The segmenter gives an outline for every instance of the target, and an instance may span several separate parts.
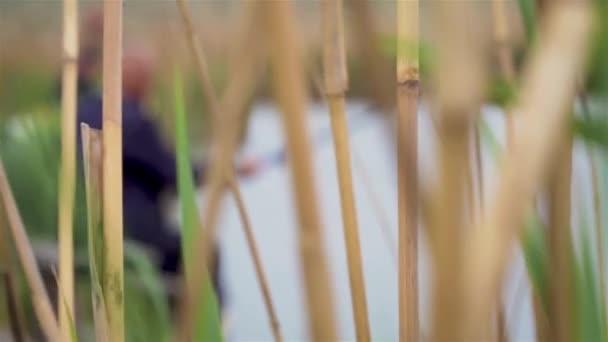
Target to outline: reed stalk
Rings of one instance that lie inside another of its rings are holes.
[[[229,181],[230,188],[235,200],[247,242],[254,265],[259,284],[262,292],[264,302],[270,321],[273,335],[276,342],[280,342],[283,341],[277,314],[273,302],[271,295],[270,290],[262,264],[257,245],[251,224],[240,189],[236,184],[236,180],[235,177],[231,177]]]
[[[398,180],[399,235],[398,240],[399,262],[399,336],[401,342],[420,340],[419,325],[418,257],[418,158],[417,154],[418,142],[418,99],[420,90],[419,67],[419,0],[397,1],[397,65],[396,69],[398,122],[397,126]]]
[[[352,180],[351,159],[345,108],[345,94],[348,88],[348,76],[344,40],[343,5],[341,0],[323,0],[321,4],[322,16],[324,83],[325,94],[329,105],[332,130],[341,203],[345,245],[355,328],[357,341],[370,341],[371,337],[370,333],[361,250]]]
[[[308,321],[311,339],[317,341],[336,341],[338,337],[336,329],[335,307],[324,244],[322,228],[319,217],[310,144],[306,120],[307,96],[304,75],[295,27],[295,19],[290,2],[272,1],[260,3],[264,11],[265,31],[273,45],[269,49],[272,68],[272,83],[275,97],[283,114],[283,123],[286,134],[295,204],[297,213],[300,256],[308,313]]]
[[[206,260],[207,264],[212,264],[213,260],[212,248],[217,234],[217,222],[219,217],[220,207],[227,185],[233,175],[233,168],[232,161],[238,142],[238,136],[242,129],[242,117],[249,99],[260,76],[261,50],[258,45],[256,29],[258,18],[258,9],[252,4],[247,4],[244,11],[247,18],[241,30],[240,37],[237,43],[238,53],[232,68],[234,76],[227,88],[221,102],[218,101],[206,68],[207,62],[199,41],[194,32],[190,12],[185,2],[178,0],[183,21],[190,38],[191,51],[195,54],[199,71],[204,90],[211,103],[220,103],[214,107],[210,107],[213,116],[212,127],[213,134],[211,144],[214,149],[212,155],[213,161],[210,165],[207,182],[208,192],[204,206],[202,229],[196,240],[196,245],[201,247],[194,250],[194,260]],[[183,319],[181,330],[183,334],[190,334],[194,326],[194,322],[189,312],[193,312],[187,307],[192,303],[200,303],[200,289],[205,280],[205,268],[193,268],[191,278],[188,282],[186,299],[183,303],[182,313]],[[264,275],[257,273],[258,279],[262,279]],[[238,182],[234,186],[238,188]]]
[[[369,173],[365,164],[355,149],[353,152],[354,171],[359,173],[361,180],[363,184],[363,188],[372,205],[372,209],[374,210],[380,225],[380,230],[387,249],[391,255],[393,263],[396,269],[398,266],[398,260],[397,249],[391,233],[391,225],[390,225],[387,212],[380,202],[380,197],[378,193],[374,188]]]
[[[571,135],[564,134],[561,139],[558,155],[548,189],[549,197],[549,226],[548,235],[550,259],[549,272],[549,314],[550,334],[549,338],[553,341],[570,341],[575,338],[573,325],[575,321],[574,275],[573,244],[571,232],[571,188],[572,166],[572,139]]]
[[[108,341],[108,331],[107,314],[105,306],[105,298],[102,287],[103,282],[100,270],[103,269],[103,235],[101,217],[103,196],[102,196],[103,154],[103,139],[102,132],[98,130],[92,129],[86,124],[82,124],[81,130],[82,134],[83,158],[87,206],[87,220],[88,225],[87,230],[89,262],[89,269],[91,281],[91,291],[96,341]]]
[[[177,0],[178,8],[183,22],[186,35],[188,39],[189,46],[194,58],[196,64],[203,97],[208,101],[208,105],[212,115],[212,127],[217,128],[218,123],[214,121],[219,119],[220,105],[216,96],[209,72],[208,64],[204,52],[203,48],[193,23],[192,15],[186,0]],[[210,132],[214,134],[214,129]]]
[[[60,177],[58,225],[59,233],[58,239],[59,247],[59,278],[58,285],[61,290],[57,292],[64,297],[63,300],[58,300],[59,323],[63,341],[68,341],[71,337],[71,317],[75,317],[74,306],[74,270],[73,229],[76,165],[76,117],[77,95],[78,61],[78,15],[77,0],[63,0],[63,56],[62,95],[62,147]]]
[[[473,121],[473,114],[477,113],[482,102],[486,68],[485,53],[485,40],[478,27],[475,32],[465,22],[480,19],[477,2],[439,2],[433,4],[433,14],[437,51],[437,67],[435,79],[438,106],[441,112],[438,117],[437,126],[439,141],[438,152],[440,175],[438,187],[433,196],[432,208],[433,224],[429,227],[432,244],[434,273],[433,282],[433,321],[432,340],[465,340],[465,332],[461,323],[462,313],[465,309],[464,289],[468,278],[462,277],[463,257],[468,230],[463,229],[468,222],[466,213],[467,193],[466,187],[470,180],[470,156],[471,126]],[[483,328],[488,330],[489,324]]]
[[[103,49],[103,175],[103,214],[104,236],[104,266],[103,275],[108,323],[109,340],[115,342],[123,342],[125,337],[124,322],[124,274],[123,265],[124,261],[123,232],[123,208],[122,201],[123,197],[122,170],[122,20],[123,4],[122,0],[104,0]]]
[[[465,326],[468,338],[480,337],[482,324],[490,315],[495,296],[503,278],[509,255],[513,248],[522,225],[524,211],[532,205],[535,194],[541,187],[541,180],[548,170],[549,164],[559,150],[559,141],[566,128],[576,86],[575,82],[585,60],[589,41],[591,12],[589,4],[583,2],[569,3],[562,2],[547,13],[545,30],[541,34],[536,50],[524,75],[521,100],[515,111],[521,116],[521,130],[515,135],[512,147],[506,154],[502,164],[495,193],[485,210],[481,223],[475,227],[466,249],[465,262],[466,279],[473,280],[467,288],[467,310],[464,319],[458,321]]]
[[[15,247],[30,291],[32,304],[39,323],[43,333],[48,341],[56,342],[61,341],[58,323],[50,300],[48,295],[36,260],[24,226],[14,199],[3,164],[0,160],[0,193],[1,199]]]
[[[11,335],[14,341],[19,342],[25,341],[25,329],[23,312],[23,308],[19,299],[21,298],[20,291],[18,291],[18,274],[15,268],[15,263],[8,237],[5,225],[4,211],[0,209],[0,272],[3,281],[5,298],[6,298],[7,313]],[[3,207],[1,198],[0,200],[0,208]]]

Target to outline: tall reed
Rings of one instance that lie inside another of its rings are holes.
[[[262,293],[264,304],[270,320],[272,333],[276,342],[282,342],[283,339],[276,310],[274,306],[269,286],[262,264],[257,245],[249,217],[247,213],[243,197],[239,188],[236,184],[236,180],[234,176],[229,179],[229,186],[234,197],[242,224],[248,246],[254,264],[255,270]]]
[[[295,27],[295,19],[290,2],[272,1],[258,3],[265,15],[263,23],[265,32],[269,38],[269,49],[272,68],[272,84],[275,97],[283,114],[283,123],[286,134],[294,196],[299,227],[298,232],[300,257],[307,303],[310,338],[314,340],[333,341],[337,340],[335,309],[324,245],[322,227],[319,217],[310,144],[306,120],[307,98],[304,75]]]
[[[108,323],[109,340],[115,342],[123,342],[125,337],[124,316],[124,272],[123,268],[124,258],[123,236],[122,173],[122,22],[123,4],[122,0],[104,0],[103,51],[103,207],[104,242],[105,249],[103,277]]]
[[[76,117],[78,66],[78,15],[77,0],[63,0],[63,56],[62,95],[62,142],[58,217],[59,269],[59,286],[61,290],[57,292],[64,296],[63,300],[58,300],[59,322],[63,340],[68,341],[71,335],[70,318],[75,317],[74,306],[74,248],[73,230],[76,165]]]
[[[35,313],[37,317],[43,333],[48,341],[61,341],[58,323],[50,300],[48,295],[36,260],[24,226],[14,199],[3,164],[0,160],[0,193],[1,199],[13,240],[29,289]]]
[[[343,228],[347,257],[347,262],[355,326],[357,341],[371,341],[370,333],[361,250],[352,180],[351,159],[345,108],[345,96],[348,86],[348,78],[344,40],[343,5],[341,0],[323,0],[321,3],[323,39],[323,57],[325,93],[329,106],[340,194],[342,212]]]
[[[419,5],[418,0],[397,2],[397,65],[396,69],[397,85],[397,107],[398,113],[397,136],[399,232],[399,335],[401,342],[419,340],[419,320],[418,259],[418,143],[418,99],[420,90],[419,67],[418,37],[419,25]]]
[[[503,278],[509,255],[515,244],[523,219],[525,209],[531,206],[536,192],[540,189],[542,176],[547,172],[548,165],[558,151],[559,140],[566,128],[574,94],[576,78],[582,67],[588,48],[591,16],[589,4],[583,2],[561,3],[547,14],[545,31],[541,33],[536,50],[524,74],[522,95],[515,111],[521,116],[521,127],[503,161],[496,190],[485,210],[482,221],[475,228],[467,245],[464,268],[466,279],[472,279],[468,285],[466,298],[468,303],[465,317],[459,317],[458,323],[465,325],[469,337],[480,336],[482,324],[489,317],[496,293]]]
[[[479,2],[443,2],[433,3],[433,19],[435,43],[437,47],[437,62],[434,79],[437,105],[439,109],[437,127],[439,140],[438,151],[439,182],[434,194],[432,206],[432,222],[429,228],[433,258],[433,339],[465,339],[463,327],[459,322],[459,317],[465,309],[464,297],[459,294],[464,290],[465,282],[462,263],[468,231],[464,228],[470,221],[466,214],[467,193],[466,186],[470,181],[470,157],[471,125],[482,101],[485,82],[486,63],[485,56],[485,37],[479,27],[474,31],[467,21],[482,19]]]
[[[576,337],[573,325],[575,321],[574,265],[573,244],[571,230],[571,210],[572,146],[572,138],[571,134],[564,132],[560,138],[556,161],[553,169],[548,188],[549,219],[548,226],[549,256],[550,254],[548,290],[550,301],[549,311],[550,341],[570,341]]]

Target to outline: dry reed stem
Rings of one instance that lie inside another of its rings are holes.
[[[104,0],[103,49],[103,214],[105,257],[103,276],[108,321],[109,341],[118,342],[124,341],[124,272],[123,268],[124,252],[123,248],[122,161],[122,20],[123,4],[122,0]]]
[[[575,304],[574,291],[574,276],[573,243],[571,233],[571,189],[572,167],[572,136],[564,133],[561,137],[560,145],[549,186],[549,224],[548,236],[550,261],[548,289],[550,301],[549,314],[549,320],[551,336],[548,337],[553,341],[570,341],[575,338],[573,328]]]
[[[290,2],[272,1],[259,3],[264,10],[265,31],[274,46],[269,48],[272,67],[272,81],[275,97],[283,114],[284,129],[286,133],[295,203],[299,228],[299,245],[308,313],[308,322],[310,329],[310,339],[317,341],[337,341],[335,310],[321,224],[319,217],[310,144],[306,120],[307,97],[304,75],[295,27],[295,19]]]
[[[588,47],[591,17],[589,4],[582,2],[562,3],[547,14],[547,25],[524,76],[521,101],[516,111],[521,118],[521,130],[516,132],[512,147],[505,156],[495,194],[486,209],[480,224],[475,227],[465,254],[465,278],[474,280],[468,285],[466,298],[468,302],[466,316],[460,318],[457,323],[465,325],[468,338],[480,337],[482,324],[490,315],[495,296],[503,278],[509,255],[516,242],[520,230],[524,212],[532,203],[550,161],[558,150],[560,138],[564,131],[575,90],[575,81],[585,59]]]
[[[96,341],[108,341],[108,332],[107,313],[105,307],[104,293],[101,287],[101,276],[98,272],[98,253],[103,251],[96,250],[96,237],[94,229],[98,228],[101,229],[102,197],[103,167],[103,138],[102,131],[98,130],[92,129],[86,124],[82,124],[82,145],[86,193],[88,229],[88,247],[89,265],[91,277],[91,291]]]
[[[213,161],[210,165],[208,180],[208,192],[204,206],[202,230],[197,239],[196,245],[201,247],[195,250],[194,260],[206,260],[207,264],[212,264],[213,253],[211,253],[217,234],[217,224],[221,204],[229,178],[233,176],[232,159],[238,143],[238,134],[242,131],[243,115],[249,98],[252,94],[259,78],[262,58],[256,27],[260,10],[252,3],[246,3],[245,12],[246,19],[240,33],[240,39],[237,44],[238,54],[231,69],[234,75],[225,92],[217,113],[211,108],[213,114],[218,116],[213,122],[213,129],[216,133],[212,137],[212,145],[215,149],[212,155]],[[187,294],[182,304],[182,323],[181,330],[182,336],[188,336],[192,331],[194,322],[189,304],[200,302],[200,289],[205,279],[205,268],[194,268],[191,273],[191,279],[187,281]],[[196,57],[200,65],[206,65],[206,60],[201,48],[192,47],[192,51],[199,51]],[[182,14],[187,24],[189,13],[188,7],[182,7]],[[215,93],[212,88],[207,88],[208,96],[217,102]],[[199,76],[209,78],[208,72],[200,71]],[[200,80],[204,84],[211,84],[210,80]],[[191,40],[191,45],[196,43]],[[238,182],[234,185],[238,188]],[[221,109],[222,117],[219,116]]]
[[[209,73],[209,69],[199,37],[195,28],[194,27],[192,16],[186,0],[177,0],[178,6],[188,40],[190,49],[193,55],[197,68],[203,97],[208,101],[208,105],[211,112],[212,124],[212,128],[218,128],[217,120],[219,119],[220,108]],[[213,130],[211,132],[212,136],[217,131]]]
[[[399,274],[398,278],[399,292],[399,336],[401,342],[410,341],[416,341],[420,340],[419,323],[418,258],[418,166],[417,158],[418,138],[418,99],[420,90],[419,69],[419,4],[418,0],[406,1],[402,0],[397,2],[397,64],[396,69],[397,87],[398,131],[397,135],[398,183],[399,234],[398,239],[399,263]]]
[[[64,298],[58,301],[59,323],[63,341],[68,341],[71,337],[70,317],[75,317],[74,306],[74,262],[73,239],[73,217],[76,175],[76,117],[78,68],[77,70],[78,46],[78,13],[77,0],[63,0],[63,56],[62,95],[62,145],[60,177],[58,225],[59,233],[58,239],[59,247],[59,278],[58,285]]]
[[[21,342],[25,340],[25,330],[23,308],[20,300],[21,296],[18,287],[18,274],[15,268],[15,263],[5,226],[5,222],[4,211],[0,209],[0,273],[2,276],[5,289],[4,293],[6,297],[7,313],[11,335],[14,341]],[[0,208],[3,207],[1,198],[0,200]]]
[[[440,114],[437,118],[437,127],[439,139],[438,153],[440,173],[439,183],[431,205],[434,224],[430,226],[434,268],[433,285],[433,324],[431,340],[461,340],[465,336],[461,321],[466,305],[465,298],[461,295],[469,278],[463,277],[462,266],[466,237],[469,232],[463,228],[469,221],[466,216],[467,191],[466,186],[470,180],[470,127],[482,101],[484,91],[486,67],[485,52],[486,41],[479,27],[472,27],[468,22],[482,20],[478,2],[441,2],[433,3],[433,23],[436,30],[437,64],[435,83]]]
[[[261,288],[264,302],[270,321],[273,335],[276,342],[280,342],[283,341],[279,323],[277,316],[275,307],[274,307],[269,287],[258,250],[250,220],[248,215],[246,209],[242,194],[239,187],[237,186],[235,177],[230,177],[229,184],[237,206],[245,235],[254,265],[259,284]]]
[[[370,333],[360,241],[352,179],[350,147],[345,109],[345,96],[348,86],[348,78],[344,40],[344,27],[341,0],[323,0],[321,3],[323,39],[323,61],[325,93],[329,106],[341,203],[344,236],[346,251],[352,305],[357,341],[370,341],[371,337]]]
[[[9,182],[6,175],[3,163],[0,160],[0,193],[1,199],[17,253],[23,269],[27,283],[29,287],[34,310],[43,333],[48,341],[56,342],[61,341],[59,326],[48,295],[36,260],[24,226],[10,188]]]
[[[363,183],[363,187],[375,213],[377,218],[380,222],[380,230],[382,234],[385,245],[392,257],[393,263],[396,269],[398,265],[398,260],[397,249],[394,242],[395,240],[392,236],[390,222],[389,224],[388,214],[380,202],[380,197],[373,187],[369,173],[365,164],[355,149],[353,149],[353,162],[355,173],[358,170],[360,176]]]

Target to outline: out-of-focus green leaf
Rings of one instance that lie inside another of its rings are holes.
[[[518,0],[519,7],[528,45],[529,46],[534,43],[536,37],[537,27],[536,4],[536,0]]]
[[[600,116],[593,116],[583,117],[575,116],[573,119],[573,130],[576,136],[581,139],[590,144],[605,150],[608,149],[608,117],[604,115]]]
[[[534,291],[538,294],[542,307],[548,311],[548,297],[547,288],[549,260],[547,243],[544,232],[545,228],[542,222],[534,210],[530,210],[526,217],[523,234],[521,238],[521,244],[527,269]]]
[[[0,152],[15,199],[27,230],[31,237],[35,239],[56,239],[57,233],[57,217],[60,161],[61,151],[61,138],[60,117],[57,113],[47,112],[29,116],[21,116],[0,122]],[[86,248],[86,204],[83,178],[79,172],[76,187],[76,196],[74,212],[74,239],[76,248]]]
[[[127,244],[125,251],[126,268],[131,271],[126,278],[125,315],[128,341],[169,341],[171,334],[171,322],[166,292],[161,281],[161,276],[146,254],[135,245]]]
[[[502,107],[506,107],[514,103],[516,99],[517,93],[517,89],[516,85],[502,78],[498,78],[491,82],[488,89],[488,101],[496,104]]]
[[[602,299],[600,292],[598,273],[594,265],[592,254],[593,250],[585,227],[581,227],[580,231],[582,239],[582,246],[580,255],[577,259],[575,266],[575,283],[577,310],[577,337],[579,341],[607,341],[608,339],[606,320],[604,316],[605,310],[605,304]]]
[[[175,83],[176,127],[177,168],[178,172],[178,188],[180,203],[182,223],[182,241],[184,268],[187,277],[193,267],[206,267],[201,262],[192,260],[194,243],[198,238],[199,234],[202,234],[198,211],[196,205],[195,188],[192,171],[187,133],[187,128],[181,80],[178,72]],[[195,341],[222,341],[221,320],[216,296],[210,281],[210,277],[206,275],[202,290],[201,301],[195,311],[197,316],[196,323]]]

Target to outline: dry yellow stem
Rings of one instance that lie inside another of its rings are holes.
[[[466,320],[458,320],[467,328],[467,338],[480,337],[480,328],[490,315],[494,297],[502,280],[510,252],[514,246],[521,226],[524,210],[531,205],[550,161],[558,150],[559,140],[564,131],[575,90],[576,75],[580,72],[587,53],[591,19],[590,5],[585,2],[562,3],[547,14],[547,24],[539,39],[537,48],[525,73],[521,101],[515,110],[521,118],[521,129],[517,131],[512,145],[503,161],[497,189],[485,211],[481,223],[475,227],[466,251],[464,269],[467,279],[475,279],[468,286]]]
[[[552,341],[572,341],[575,337],[573,328],[575,304],[574,291],[574,275],[573,244],[570,227],[571,219],[571,187],[572,165],[572,137],[568,134],[562,134],[559,150],[549,188],[549,230],[548,235],[550,259],[549,276],[549,296],[550,300],[549,317],[551,336],[549,336]]]
[[[75,317],[74,306],[73,214],[74,204],[76,167],[76,117],[77,95],[77,83],[78,71],[77,66],[78,44],[78,17],[77,0],[64,0],[63,27],[63,56],[64,60],[62,82],[62,146],[60,178],[58,224],[59,234],[58,238],[59,248],[59,288],[60,286],[58,305],[60,328],[63,340],[68,341],[71,337],[71,329],[70,320]]]
[[[115,342],[124,341],[124,303],[123,236],[122,137],[122,17],[123,5],[122,0],[104,0],[103,71],[103,214],[105,254],[104,259],[104,287],[108,322],[109,340]]]
[[[17,253],[25,275],[26,280],[30,290],[32,304],[43,333],[48,341],[56,342],[61,341],[58,323],[50,301],[36,260],[24,226],[13,196],[10,187],[3,164],[0,159],[0,193],[1,199]]]
[[[433,328],[431,338],[435,340],[459,340],[463,338],[462,313],[466,306],[465,298],[461,295],[469,278],[463,277],[462,267],[463,257],[468,231],[463,228],[470,220],[467,216],[467,199],[471,194],[467,194],[467,184],[471,183],[470,156],[471,127],[482,100],[484,93],[486,66],[486,38],[482,29],[478,25],[472,26],[470,22],[480,22],[484,19],[477,2],[462,2],[440,1],[432,4],[437,51],[437,66],[434,85],[437,96],[439,114],[436,127],[439,138],[438,152],[440,175],[438,186],[433,198],[431,213],[433,222],[430,226],[434,269],[433,286]]]
[[[258,250],[250,220],[246,210],[245,205],[240,189],[236,184],[237,180],[233,176],[229,181],[229,182],[232,193],[236,202],[248,246],[254,265],[259,284],[261,288],[264,302],[270,321],[273,335],[276,342],[281,342],[283,339],[280,329],[275,307],[274,307],[269,287]]]
[[[398,180],[399,236],[398,240],[399,260],[399,334],[401,342],[419,340],[419,307],[418,274],[418,170],[417,154],[418,140],[418,98],[420,89],[419,70],[419,5],[418,0],[410,1],[397,1],[397,12],[398,21],[397,26],[397,66],[396,70],[397,88],[398,128],[397,138]]]
[[[348,85],[348,78],[344,40],[344,29],[341,0],[322,0],[322,24],[324,41],[323,54],[324,75],[326,96],[329,106],[339,184],[343,224],[343,230],[346,248],[348,270],[354,319],[357,341],[365,342],[371,339],[370,332],[359,234],[352,180],[351,159],[345,108],[345,95]]]
[[[319,219],[310,145],[306,120],[307,97],[304,77],[295,26],[295,19],[290,2],[279,1],[259,2],[264,11],[265,31],[274,45],[269,49],[272,67],[272,81],[274,93],[283,114],[283,122],[286,135],[297,216],[301,259],[305,291],[308,307],[308,322],[310,326],[310,338],[315,341],[337,341],[335,310],[321,225]]]

